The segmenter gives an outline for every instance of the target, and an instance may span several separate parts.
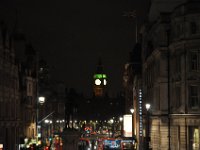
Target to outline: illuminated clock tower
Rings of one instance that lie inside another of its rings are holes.
[[[93,77],[94,83],[94,93],[96,97],[99,97],[104,96],[105,92],[105,88],[107,84],[107,75],[103,72],[103,68],[101,60],[99,60],[99,61],[96,72]]]

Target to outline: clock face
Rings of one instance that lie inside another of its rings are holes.
[[[103,81],[104,86],[105,85],[107,84],[107,80],[105,78]]]
[[[99,79],[95,79],[95,85],[100,85],[101,84],[101,80]]]

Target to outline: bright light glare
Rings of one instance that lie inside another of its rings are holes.
[[[46,118],[45,123],[49,123],[49,120],[47,119]]]
[[[45,97],[41,96],[38,98],[39,103],[41,104],[45,103]]]
[[[131,107],[130,111],[133,115],[134,112],[134,109],[132,108]]]
[[[131,137],[132,135],[132,115],[124,115],[123,118],[123,125],[124,137]]]
[[[120,117],[119,120],[122,121],[123,119],[124,118]]]
[[[115,121],[112,119],[110,119],[110,123],[113,123]]]
[[[148,103],[147,102],[146,106],[147,112],[150,108],[152,106]]]

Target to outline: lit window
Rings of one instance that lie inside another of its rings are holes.
[[[189,149],[194,150],[199,150],[199,132],[200,134],[198,126],[189,126]]]

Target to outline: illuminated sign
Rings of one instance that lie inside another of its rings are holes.
[[[132,137],[132,115],[124,115],[123,118],[124,122],[123,120],[123,125],[124,137]]]

